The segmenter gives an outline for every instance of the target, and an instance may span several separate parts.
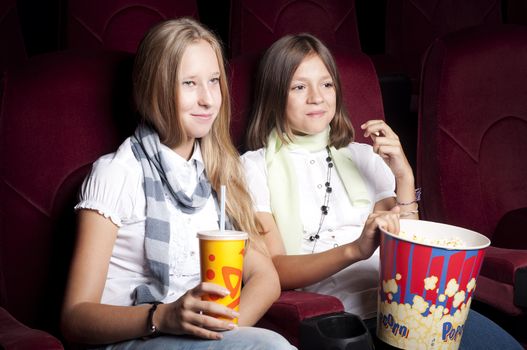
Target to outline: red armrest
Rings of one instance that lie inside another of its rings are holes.
[[[284,336],[290,342],[297,347],[299,343],[300,323],[305,319],[328,314],[343,312],[344,308],[340,300],[336,297],[308,292],[294,291],[283,291],[280,297],[271,307],[258,323],[256,326],[272,330],[277,332]]]
[[[43,331],[30,328],[17,321],[8,311],[0,307],[0,348],[7,350],[13,349],[22,350],[26,349],[55,350],[64,350],[63,346],[60,341],[51,335]]]
[[[512,249],[493,247],[495,246],[489,246],[486,251],[480,274],[489,278],[509,284],[514,285],[515,276],[518,270],[523,267],[527,267],[527,250],[519,249]]]
[[[484,259],[481,270],[480,275],[499,282],[507,284],[512,286],[514,305],[521,308],[527,308],[527,249],[509,249],[490,246],[487,250]]]

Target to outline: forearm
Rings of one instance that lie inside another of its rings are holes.
[[[348,244],[337,247],[321,253],[300,255],[277,255],[272,258],[279,276],[282,290],[301,288],[318,282],[336,273],[350,265],[358,261],[362,260],[355,241]]]
[[[140,337],[149,335],[148,325],[147,324],[150,305],[132,306],[117,306],[86,302],[79,304],[64,312],[62,318],[62,331],[64,336],[70,341],[75,343],[90,344],[106,344]]]
[[[410,219],[419,219],[418,210],[418,204],[416,200],[415,183],[413,174],[410,170],[409,173],[403,177],[396,178],[396,199],[401,211],[401,218]]]
[[[242,290],[240,305],[240,316],[238,322],[239,326],[252,326],[262,317],[272,304],[280,295],[280,289],[278,279],[276,274],[269,274],[259,273],[251,276],[246,282]]]

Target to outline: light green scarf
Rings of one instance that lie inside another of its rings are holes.
[[[301,148],[314,152],[324,149],[328,143],[330,129],[329,127],[324,131],[315,135],[297,136],[290,142],[284,145],[278,136],[275,129],[270,134],[265,156],[268,173],[268,184],[270,192],[271,209],[283,239],[287,254],[300,254],[301,248],[303,227],[300,214],[299,205],[300,201],[299,197],[297,176],[289,155],[290,150]],[[349,150],[346,146],[338,150],[333,147],[329,147],[339,176],[342,181],[352,205],[358,207],[363,207],[370,204],[369,194],[359,171],[353,161]]]

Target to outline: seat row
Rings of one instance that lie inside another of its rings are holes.
[[[200,20],[200,13],[212,28],[220,32],[222,27],[228,27],[228,33],[224,35],[230,57],[261,51],[284,34],[307,31],[317,36],[334,50],[360,51],[363,46],[360,41],[370,35],[371,28],[363,23],[379,16],[385,32],[382,36],[385,42],[383,55],[373,55],[375,65],[381,75],[392,73],[404,73],[412,79],[414,92],[418,90],[421,58],[429,44],[437,37],[470,26],[486,24],[513,23],[517,22],[527,24],[527,8],[522,0],[495,0],[473,1],[460,3],[454,0],[427,1],[423,0],[393,0],[380,2],[365,14],[361,0],[341,1],[271,0],[264,4],[256,0],[223,0],[213,5],[195,0],[185,0],[173,1],[159,0],[143,2],[126,0],[89,2],[74,0],[69,0],[57,8],[65,14],[55,16],[58,22],[63,21],[65,25],[56,24],[59,29],[64,27],[63,33],[56,33],[56,37],[64,37],[61,48],[99,48],[133,53],[146,30],[161,20],[184,16],[190,16]],[[3,53],[10,60],[25,56],[16,0],[5,0],[0,8],[0,33],[6,33],[0,39],[10,49]],[[229,15],[223,18],[212,12],[221,7],[229,8]]]
[[[401,135],[411,164],[415,170],[416,156],[416,132],[419,83],[422,59],[427,47],[438,37],[463,28],[478,25],[491,25],[517,22],[527,24],[527,8],[521,0],[493,0],[460,2],[453,0],[441,0],[432,2],[425,0],[398,0],[382,1],[375,4],[360,0],[341,1],[301,0],[277,0],[267,1],[264,6],[259,0],[222,0],[211,2],[192,0],[167,1],[159,0],[145,2],[124,0],[87,2],[76,0],[69,0],[55,3],[54,26],[58,28],[54,34],[59,39],[54,49],[63,48],[102,49],[134,53],[140,40],[148,28],[164,19],[187,16],[202,20],[223,37],[229,57],[259,53],[284,34],[306,31],[316,35],[335,51],[354,52],[362,50],[372,58],[380,83],[384,109],[388,123]],[[0,70],[8,66],[17,64],[27,58],[18,21],[17,0],[6,0],[0,7],[0,43],[9,50],[0,51]],[[373,53],[364,49],[372,39],[381,48]],[[30,27],[30,18],[25,20],[25,28]]]

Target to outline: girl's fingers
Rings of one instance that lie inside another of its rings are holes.
[[[388,125],[382,120],[371,120],[361,125],[361,129],[365,130],[364,137],[371,137],[374,141],[378,137],[386,137],[393,138],[398,140],[398,137]]]
[[[202,282],[192,289],[191,290],[190,292],[194,297],[199,298],[206,294],[213,294],[218,295],[223,297],[228,295],[231,292],[225,288],[219,285],[212,283],[206,282]]]
[[[371,120],[361,125],[361,129],[365,130],[364,131],[364,137],[372,137],[373,140],[375,138],[373,137],[383,136],[382,134],[381,136],[381,131],[383,123],[383,121],[379,120]]]
[[[188,334],[207,339],[221,339],[221,335],[215,331],[223,331],[235,329],[237,327],[232,321],[218,318],[220,316],[227,318],[231,318],[233,315],[233,311],[222,305],[208,301],[194,304],[193,310],[190,309],[183,311],[182,316],[181,328],[184,334]],[[239,316],[236,312],[234,316],[239,317]]]
[[[220,316],[225,318],[232,319],[239,317],[239,313],[228,307],[224,305],[217,303],[209,301],[203,301],[203,304],[200,304],[200,308],[196,311],[199,313],[200,311],[207,315]]]
[[[193,314],[189,319],[189,323],[193,324],[198,327],[210,330],[230,330],[236,327],[232,321],[222,319],[215,317],[220,315],[214,314],[215,316],[211,316],[204,312],[201,311]]]
[[[359,127],[364,130],[373,125],[383,124],[385,122],[382,120],[368,120],[368,121],[364,123]]]
[[[400,141],[397,139],[387,137],[383,136],[380,136],[375,138],[374,145],[383,146],[381,145],[392,146],[397,146],[401,147]]]
[[[397,146],[376,146],[378,147],[374,147],[374,152],[378,154],[383,158],[392,158],[396,156],[402,155],[401,148]]]
[[[379,212],[370,214],[370,218],[371,218],[375,226],[391,233],[398,234],[400,229],[399,218],[399,214],[400,210],[397,206],[388,211],[384,212]]]
[[[223,338],[222,334],[208,329],[203,328],[197,325],[189,324],[185,327],[185,333],[188,334],[201,338],[213,340],[218,340]]]

